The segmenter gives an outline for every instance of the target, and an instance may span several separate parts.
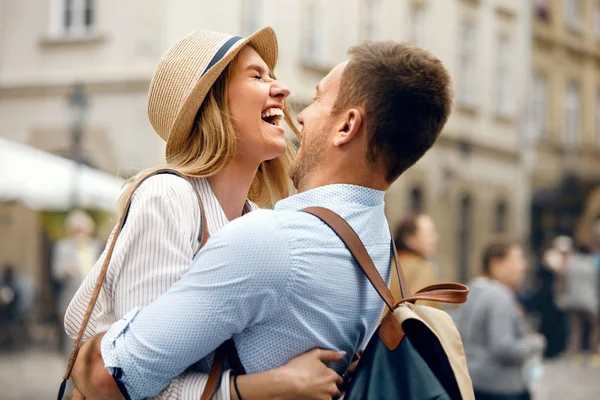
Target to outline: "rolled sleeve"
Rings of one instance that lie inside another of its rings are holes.
[[[110,329],[106,332],[101,342],[101,352],[105,367],[113,377],[119,376],[118,380],[124,385],[131,399],[140,398],[136,393],[134,389],[136,385],[130,386],[128,382],[135,379],[135,374],[131,374],[125,377],[123,374],[124,367],[130,364],[127,359],[129,353],[125,352],[120,352],[117,345],[119,339],[139,313],[141,309],[137,308],[129,312],[118,321],[112,325]]]

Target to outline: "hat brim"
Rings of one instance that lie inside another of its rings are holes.
[[[211,87],[227,66],[246,45],[251,44],[272,71],[274,70],[277,62],[278,54],[278,44],[275,32],[271,27],[264,27],[246,38],[240,41],[220,60],[207,71],[198,81],[192,89],[180,108],[175,119],[170,131],[166,147],[166,159],[168,163],[170,158],[180,150],[185,144],[191,132],[198,111]]]

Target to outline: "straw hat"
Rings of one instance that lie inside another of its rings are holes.
[[[191,132],[196,115],[205,97],[220,74],[246,44],[251,44],[272,71],[275,67],[278,54],[277,36],[272,28],[264,27],[246,38],[204,30],[194,31],[171,47],[160,61],[153,77],[149,90],[148,113],[149,119],[154,129],[166,143],[166,157],[167,161],[183,146]]]

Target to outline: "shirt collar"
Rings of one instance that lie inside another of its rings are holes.
[[[304,208],[312,206],[321,206],[329,208],[334,208],[342,204],[352,203],[360,206],[369,207],[379,206],[384,204],[385,191],[377,190],[361,186],[348,184],[331,184],[303,192],[279,201],[275,206],[275,211],[298,211]]]

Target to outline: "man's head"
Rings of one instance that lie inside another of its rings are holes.
[[[421,213],[413,213],[403,220],[398,227],[395,234],[395,242],[399,250],[410,250],[415,252],[426,258],[432,257],[436,250],[439,238],[435,226],[433,219],[429,215]]]
[[[423,156],[436,140],[449,116],[452,102],[451,81],[448,73],[440,61],[425,50],[403,43],[387,42],[368,42],[352,47],[349,52],[350,59],[336,66],[317,86],[316,96],[311,104],[298,115],[298,122],[302,125],[301,146],[291,175],[295,185],[300,191],[319,184],[332,183],[316,177],[320,174],[342,182],[347,176],[362,174],[364,180],[387,187],[407,169]]]
[[[488,245],[483,254],[483,270],[484,274],[496,280],[513,289],[518,289],[525,277],[526,267],[527,266],[522,247],[518,244],[514,243],[509,243],[499,242]]]

